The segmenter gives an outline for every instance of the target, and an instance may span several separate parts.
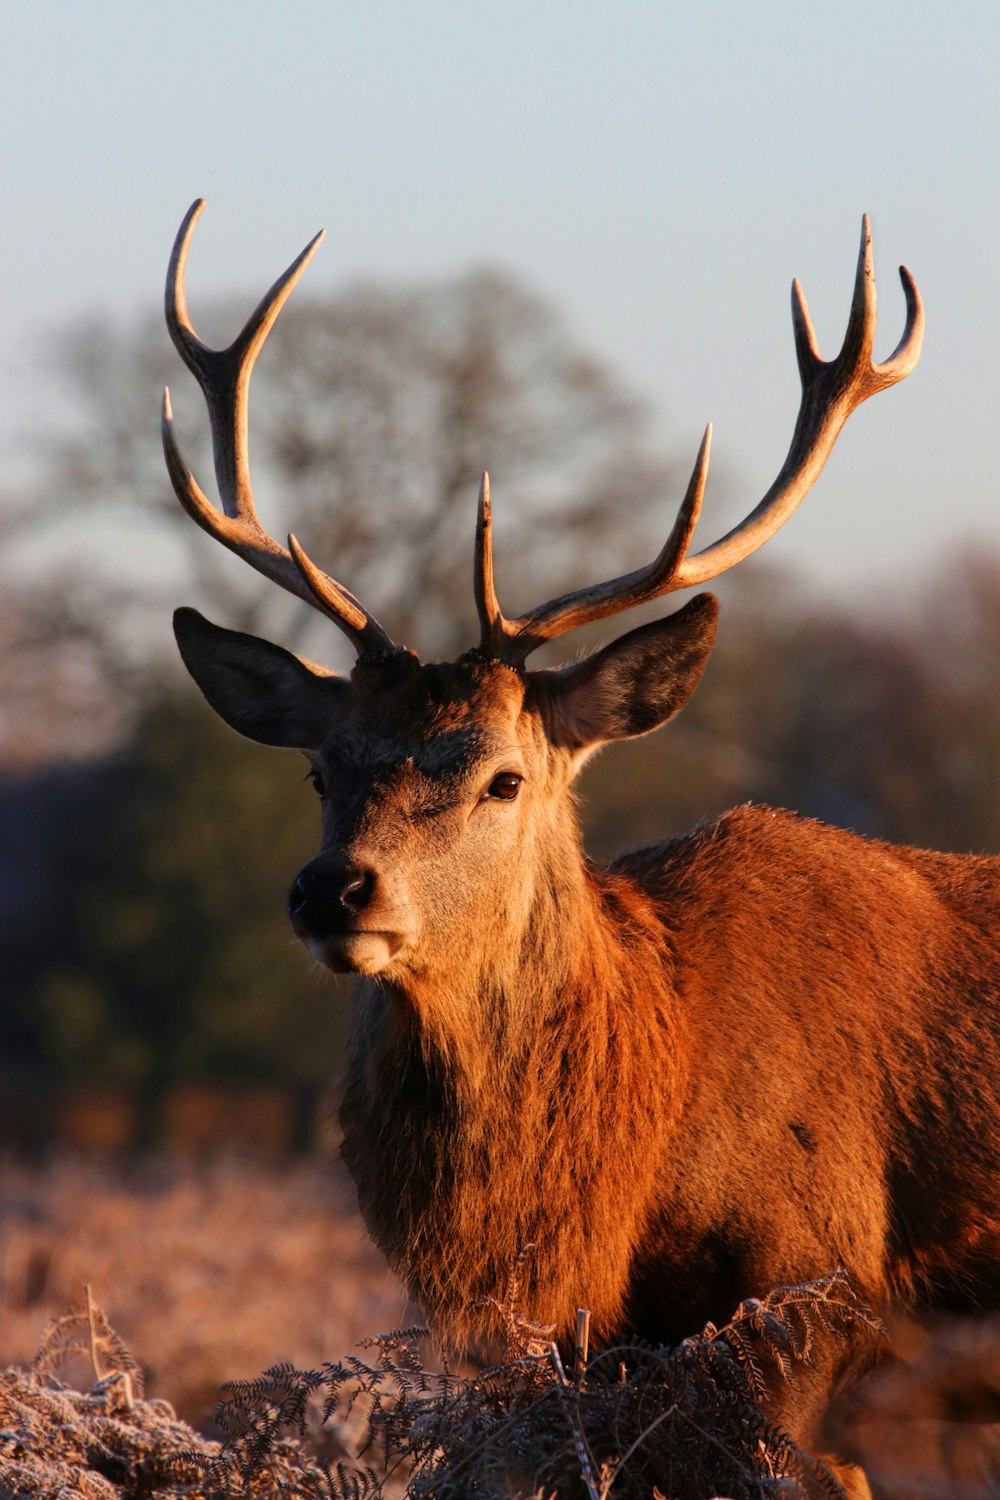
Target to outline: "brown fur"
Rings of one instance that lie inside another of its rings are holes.
[[[701,601],[562,672],[521,675],[493,662],[359,664],[349,684],[320,678],[294,719],[324,726],[309,748],[324,797],[324,849],[303,873],[374,872],[362,910],[345,915],[332,899],[334,926],[394,932],[396,947],[343,960],[338,927],[328,941],[330,965],[363,971],[343,1092],[344,1153],[371,1233],[405,1283],[452,1339],[476,1331],[475,1298],[499,1297],[519,1249],[534,1243],[525,1293],[529,1311],[569,1341],[576,1307],[589,1306],[600,1340],[628,1332],[670,1342],[728,1317],[742,1298],[845,1266],[861,1294],[882,1311],[897,1299],[931,1308],[1000,1308],[1000,859],[944,856],[876,843],[770,808],[744,806],[686,837],[595,869],[583,854],[569,783],[596,742],[645,731],[681,707],[711,646],[715,609]],[[231,675],[249,640],[201,623],[181,645],[209,700],[247,732],[273,739],[274,690],[250,711],[246,681],[234,708]],[[835,1351],[801,1395],[801,1431],[811,1432],[824,1397],[861,1352]],[[490,778],[512,768],[525,778],[515,802],[497,801]],[[269,670],[282,677],[275,647],[264,647]]]
[[[990,916],[1000,930],[1000,861],[926,855],[872,843],[771,809],[746,807],[677,843],[622,860],[614,873],[581,869],[568,902],[565,876],[544,872],[527,927],[522,968],[488,1003],[494,1017],[518,1016],[514,1037],[489,1018],[470,1066],[447,1032],[451,1007],[428,1017],[395,986],[362,994],[344,1101],[345,1149],[373,1235],[414,1293],[450,1324],[462,1320],[470,1298],[498,1291],[517,1248],[534,1241],[531,1307],[567,1334],[575,1306],[588,1305],[604,1338],[626,1330],[672,1340],[728,1313],[743,1296],[845,1265],[864,1295],[883,1308],[896,1295],[938,1307],[1000,1306],[1000,1211],[996,1194],[1000,1115],[1000,963],[983,929]]]

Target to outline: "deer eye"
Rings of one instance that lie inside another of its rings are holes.
[[[500,773],[493,780],[488,789],[487,796],[501,800],[512,800],[517,797],[523,777],[515,773]]]

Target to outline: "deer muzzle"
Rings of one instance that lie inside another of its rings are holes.
[[[408,933],[386,903],[384,885],[374,868],[359,864],[335,862],[321,856],[304,867],[291,887],[288,909],[294,931],[316,959],[334,972],[379,973],[406,946]]]

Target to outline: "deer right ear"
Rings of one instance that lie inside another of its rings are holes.
[[[340,677],[321,674],[284,649],[262,639],[213,625],[193,608],[179,608],[173,615],[174,632],[184,663],[210,705],[229,726],[249,738],[270,746],[305,750],[316,749],[328,735],[337,717],[343,712],[349,685]]]
[[[586,752],[605,742],[646,734],[660,726],[680,710],[693,692],[714,642],[718,610],[714,595],[702,594],[668,617],[640,627],[581,661],[560,669],[529,674],[533,691],[544,715],[551,742],[575,752]]]

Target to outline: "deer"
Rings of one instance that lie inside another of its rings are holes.
[[[708,476],[711,428],[707,428],[678,515],[658,556],[640,569],[505,617],[494,584],[490,479],[482,475],[473,555],[479,642],[452,662],[423,662],[289,535],[285,547],[262,527],[255,508],[247,456],[249,376],[268,332],[319,243],[318,235],[267,292],[230,348],[212,350],[196,335],[185,300],[185,269],[201,200],[185,216],[170,256],[165,303],[169,334],[207,401],[221,509],[207,498],[181,456],[165,391],[161,438],[178,501],[209,535],[334,623],[357,651],[350,676],[331,672],[270,643],[179,608],[173,621],[181,658],[212,709],[244,737],[305,754],[321,805],[322,847],[292,881],[288,908],[293,931],[322,967],[358,976],[340,1106],[344,1156],[369,1233],[443,1338],[474,1339],[476,1306],[501,1296],[512,1264],[527,1245],[524,1303],[570,1347],[576,1308],[590,1308],[595,1338],[607,1344],[631,1332],[671,1345],[757,1293],[843,1268],[871,1308],[998,1309],[1000,1295],[1000,858],[890,846],[771,807],[744,804],[689,833],[599,867],[584,854],[571,783],[596,749],[664,726],[693,693],[714,642],[718,605],[708,592],[564,666],[528,670],[531,653],[568,632],[713,579],[748,558],[776,533],[813,487],[851,411],[912,373],[921,352],[925,313],[914,278],[903,266],[904,334],[886,362],[873,362],[877,307],[869,219],[864,219],[847,330],[837,358],[822,360],[802,288],[793,282],[791,311],[802,396],[788,453],[770,489],[735,527],[699,552],[689,552]],[[875,1356],[845,1341],[784,1411],[815,1442],[829,1400]]]

